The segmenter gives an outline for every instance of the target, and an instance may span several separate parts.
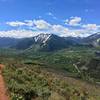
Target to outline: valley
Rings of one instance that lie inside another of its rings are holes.
[[[65,38],[54,35],[46,34],[41,34],[37,36],[32,38],[25,38],[18,40],[15,44],[8,46],[2,47],[1,45],[0,54],[0,64],[4,64],[5,66],[2,72],[7,89],[7,91],[9,94],[11,100],[100,100],[100,66],[99,45],[99,41],[97,41],[100,37],[98,34],[94,36],[89,36],[88,43],[87,41],[87,37],[83,39],[80,38],[70,37]],[[91,42],[89,42],[89,39],[91,39]],[[96,45],[93,45],[95,41]]]
[[[0,0],[0,100],[100,100],[100,20],[100,0]]]

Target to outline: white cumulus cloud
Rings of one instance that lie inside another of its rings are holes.
[[[81,23],[80,25],[81,20],[81,18],[79,17],[71,17],[70,20],[66,20],[66,23],[69,25],[73,26],[73,27],[69,28],[71,27],[64,26],[59,24],[52,24],[42,19],[39,19],[35,20],[37,19],[31,20],[24,20],[23,22],[19,21],[16,21],[8,22],[5,24],[15,27],[23,26],[27,26],[27,28],[28,30],[23,29],[25,30],[21,29],[25,27],[20,28],[20,30],[15,29],[17,30],[5,31],[0,31],[0,38],[1,36],[4,37],[13,37],[18,38],[27,37],[31,37],[38,34],[43,33],[51,33],[62,36],[67,36],[65,37],[70,36],[79,37],[83,37],[87,36],[96,32],[99,32],[100,30],[100,25],[94,24],[83,24]],[[81,26],[77,28],[74,27],[74,26],[77,26],[79,25]],[[32,31],[33,30],[35,31]]]
[[[69,30],[69,29],[61,25],[52,25],[52,32],[54,33],[63,34],[67,34]]]
[[[0,31],[0,37],[7,37],[20,38],[32,37],[38,35],[40,33],[38,32],[34,32],[30,30],[11,30],[9,31]]]
[[[95,24],[85,24],[87,25],[82,25],[82,27],[87,29],[88,30],[97,30],[100,26]]]
[[[70,19],[66,19],[65,22],[65,24],[72,26],[76,26],[80,25],[81,19],[82,21],[81,17],[71,17]]]
[[[17,21],[11,21],[13,22],[8,22],[5,24],[12,26],[13,27],[27,25],[23,22]]]
[[[34,25],[35,25],[37,29],[49,29],[51,26],[49,23],[43,20],[34,20]]]

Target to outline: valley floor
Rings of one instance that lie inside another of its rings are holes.
[[[0,56],[0,63],[4,64],[6,66],[5,67],[1,65],[1,67],[4,67],[2,71],[2,75],[0,77],[0,90],[3,94],[5,96],[2,96],[7,98],[5,85],[6,85],[11,100],[100,100],[100,86],[96,84],[96,82],[100,82],[100,58],[95,56],[95,50],[87,50],[86,48],[82,49],[84,48],[79,49],[77,48],[71,52],[67,49],[56,52],[50,53],[42,52],[29,52],[17,53],[9,51],[4,52],[4,50],[1,50],[2,52]],[[73,65],[73,64],[77,64],[78,68],[81,72],[80,74]],[[89,70],[82,70],[83,66]],[[5,98],[4,100],[9,100]],[[4,76],[4,80],[3,82],[3,78]],[[5,84],[4,83],[5,80]],[[0,99],[1,100],[1,96]]]

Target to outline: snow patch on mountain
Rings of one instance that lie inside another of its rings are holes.
[[[41,42],[45,44],[48,40],[50,38],[51,34],[39,34],[38,36],[34,37],[35,42]]]

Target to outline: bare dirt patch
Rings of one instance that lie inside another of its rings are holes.
[[[7,90],[5,86],[4,80],[2,74],[2,70],[5,66],[2,64],[0,64],[0,100],[9,100],[9,98],[7,94]]]

